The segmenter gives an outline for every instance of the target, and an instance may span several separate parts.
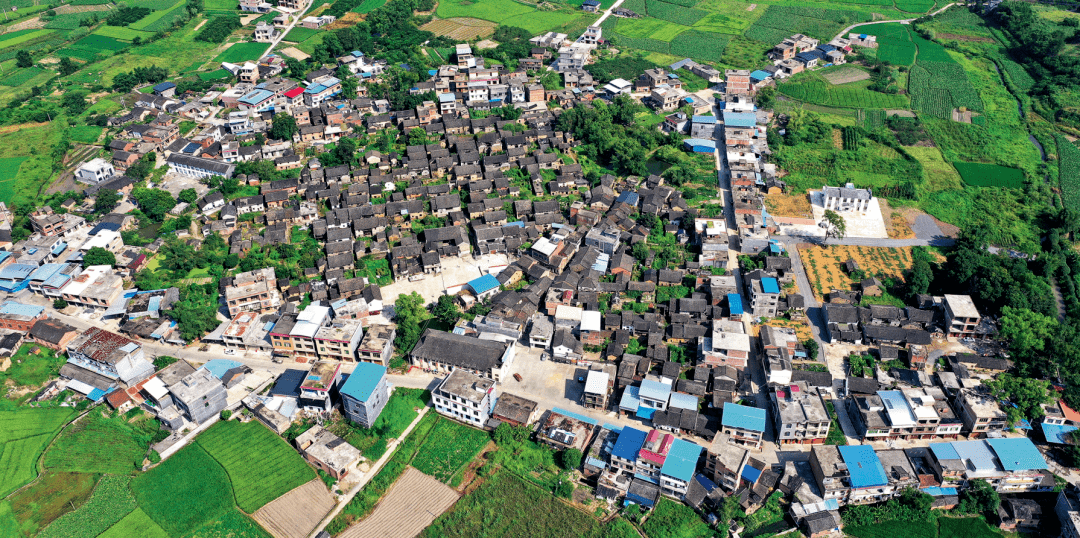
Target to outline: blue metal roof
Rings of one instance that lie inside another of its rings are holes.
[[[596,426],[598,423],[598,421],[587,417],[555,406],[552,410],[553,413],[560,414],[591,425]]]
[[[692,115],[692,123],[713,124],[717,123],[717,119],[715,116],[703,115]]]
[[[1030,470],[1039,470],[1047,468],[1046,461],[1030,439],[1026,437],[991,439],[985,440],[997,455],[1005,471]]]
[[[23,280],[38,268],[34,265],[16,263],[0,269],[0,279],[4,279]]]
[[[656,411],[656,408],[649,407],[645,406],[640,406],[636,412],[636,417],[644,419],[651,420],[654,415]]]
[[[362,362],[357,364],[355,368],[342,385],[339,391],[341,395],[351,397],[361,402],[367,401],[386,374],[386,367],[372,363]]]
[[[499,287],[499,283],[495,276],[487,274],[467,282],[469,287],[478,295]]]
[[[612,455],[631,461],[635,461],[637,457],[638,452],[644,443],[647,436],[646,432],[630,427],[624,427],[617,440],[612,451]]]
[[[242,364],[236,361],[221,359],[214,359],[207,362],[204,366],[214,377],[221,379],[228,370],[237,367],[242,366]]]
[[[689,394],[674,392],[670,394],[669,403],[669,407],[697,411],[699,406],[699,401],[697,397]]]
[[[176,87],[176,84],[172,82],[163,82],[154,86],[153,89],[156,92],[160,92],[168,90]]]
[[[750,74],[750,78],[754,80],[760,81],[768,79],[772,75],[766,71],[760,70],[755,70]]]
[[[717,488],[717,485],[709,479],[700,473],[694,476],[694,478],[706,491],[706,492],[710,493]]]
[[[722,113],[725,126],[736,127],[754,127],[757,122],[756,114],[750,113],[730,112],[726,111]]]
[[[741,300],[741,296],[737,293],[733,293],[731,294],[727,294],[727,298],[730,312],[731,315],[742,315],[744,312],[743,305]]]
[[[44,311],[44,307],[33,305],[28,305],[12,301],[6,301],[0,305],[0,313],[14,315],[23,315],[31,317],[35,317],[39,315]]]
[[[1070,432],[1077,430],[1078,428],[1074,426],[1042,423],[1042,429],[1045,437],[1048,443],[1067,444]]]
[[[637,193],[628,191],[623,191],[616,200],[619,203],[626,203],[630,205],[637,205],[639,199],[639,195]]]
[[[629,386],[625,388],[620,401],[620,409],[636,411],[640,405],[639,392],[639,387],[635,386]]]
[[[670,65],[669,68],[672,70],[677,70],[685,67],[689,63],[694,61],[689,58],[685,58]]]
[[[711,148],[716,149],[716,142],[712,140],[693,138],[688,138],[683,140],[684,146],[693,147]]]
[[[65,267],[65,264],[53,263],[47,263],[49,264],[44,264],[39,267],[29,275],[28,279],[38,281],[46,281],[51,278]]]
[[[755,468],[750,465],[744,465],[741,472],[741,478],[745,479],[751,483],[755,483],[760,476],[763,471]]]
[[[777,294],[780,292],[777,280],[775,278],[767,277],[762,279],[762,289],[764,293]]]
[[[671,386],[651,379],[645,379],[641,381],[639,393],[640,398],[667,402],[671,393]]]
[[[940,443],[930,443],[928,446],[938,460],[959,460],[960,458],[952,444],[948,442],[944,442]]]
[[[700,445],[681,439],[676,438],[672,444],[661,470],[661,474],[687,483],[693,478],[702,450]]]
[[[958,488],[952,487],[927,487],[919,489],[922,492],[936,497],[941,496],[949,496],[958,494]]]
[[[248,93],[239,99],[238,102],[254,106],[274,96],[274,92],[262,89],[256,89]]]
[[[745,406],[729,402],[724,403],[722,418],[722,425],[727,426],[760,432],[764,432],[766,421],[766,409]]]
[[[974,441],[966,441],[952,442],[951,444],[961,460],[964,460],[968,467],[977,471],[996,470],[995,456],[984,440],[976,440]]]
[[[838,446],[840,454],[849,470],[852,488],[880,487],[888,484],[888,479],[883,467],[873,448],[867,445]]]

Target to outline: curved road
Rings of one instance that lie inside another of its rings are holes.
[[[895,20],[873,21],[854,24],[844,29],[836,35],[834,39],[843,37],[853,29],[857,27],[874,24],[896,23],[909,24],[917,19],[919,17],[915,18]],[[944,6],[940,9],[928,15],[935,16],[943,12],[953,5],[957,5],[955,3],[951,3]]]

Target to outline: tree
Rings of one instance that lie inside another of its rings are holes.
[[[357,97],[358,79],[352,76],[348,76],[341,79],[341,97],[345,99],[356,99]]]
[[[169,192],[161,189],[137,188],[132,191],[132,195],[135,199],[141,211],[146,217],[155,222],[162,222],[169,211],[173,209],[176,205],[176,201]]]
[[[68,303],[63,299],[58,298],[53,301],[53,308],[57,310],[62,310],[68,307]]]
[[[448,325],[453,326],[458,320],[461,314],[454,300],[453,296],[447,295],[441,295],[432,309],[432,313],[439,321]]]
[[[297,124],[295,118],[289,114],[285,113],[278,113],[273,116],[272,125],[268,133],[271,138],[277,140],[282,140],[291,141],[298,130]]]
[[[421,324],[428,316],[427,312],[423,305],[423,298],[415,291],[407,295],[400,295],[394,304],[395,317],[398,327],[398,333],[395,339],[395,344],[400,354],[404,355],[409,352],[419,339],[421,332]]]
[[[531,433],[531,429],[527,426],[514,426],[504,422],[497,427],[494,433],[494,440],[500,447],[519,444],[525,442],[529,437]]]
[[[224,259],[223,264],[225,268],[230,269],[235,268],[240,263],[240,259],[237,254],[229,253]]]
[[[1037,313],[1027,309],[1018,309],[1007,305],[1002,308],[1002,316],[1000,322],[999,337],[1010,342],[1012,348],[1018,355],[1029,358],[1034,351],[1043,351],[1046,345],[1046,341],[1057,332],[1058,324],[1057,320],[1045,315]]]
[[[156,152],[149,152],[141,157],[125,171],[126,175],[138,181],[144,180],[156,166]]]
[[[92,247],[87,252],[83,259],[83,263],[85,267],[100,265],[106,265],[111,266],[115,265],[116,261],[115,255],[111,252],[101,247]]]
[[[987,515],[996,515],[1001,502],[998,494],[991,485],[984,480],[980,479],[976,479],[969,482],[966,489],[961,490],[960,497],[960,503],[956,511],[969,514],[981,513]]]
[[[925,247],[915,247],[912,251],[913,265],[909,282],[909,289],[911,296],[922,294],[926,294],[933,279],[933,270],[930,264],[931,258]]]
[[[79,65],[74,62],[68,57],[61,57],[59,65],[59,71],[62,76],[70,75],[79,69]]]
[[[217,319],[218,296],[216,291],[217,287],[216,283],[205,285],[191,285],[180,289],[180,299],[173,304],[173,308],[168,311],[169,316],[177,322],[181,337],[187,341],[194,341],[217,327],[219,323]]]
[[[571,448],[565,450],[560,453],[560,463],[563,468],[569,471],[576,469],[581,465],[582,453],[579,449]]]
[[[86,98],[87,93],[84,91],[69,91],[63,94],[61,101],[61,106],[74,116],[82,113],[87,108],[88,104]]]
[[[826,210],[824,213],[824,219],[828,224],[830,229],[827,233],[827,235],[830,233],[836,237],[841,239],[845,237],[846,233],[846,222],[843,217],[834,211],[830,210]]]
[[[420,127],[415,127],[410,130],[408,134],[408,145],[424,145],[429,143],[429,139],[426,131]]]
[[[233,176],[234,177],[222,178],[219,188],[223,195],[228,196],[235,193],[240,189],[239,179],[237,177]]]
[[[758,91],[755,98],[756,98],[758,108],[766,110],[770,110],[774,108],[775,104],[776,87],[771,85],[765,87]]]
[[[639,262],[643,262],[647,260],[650,254],[650,250],[644,241],[640,241],[632,245],[631,250],[631,255]]]
[[[20,68],[28,68],[33,66],[33,61],[30,53],[27,49],[23,49],[16,52],[16,66]]]
[[[111,212],[116,206],[121,199],[121,195],[117,191],[108,189],[100,189],[95,197],[94,206],[94,213],[99,214],[103,214]]]
[[[816,340],[810,338],[803,342],[803,344],[807,351],[808,358],[811,360],[816,360],[818,356],[819,350],[819,346]]]
[[[230,419],[232,415],[231,411],[227,409],[225,409],[221,411],[220,415],[221,419],[226,421]]]
[[[1014,425],[1021,419],[1035,420],[1044,417],[1044,412],[1041,405],[1053,402],[1051,381],[1017,377],[1008,373],[1003,373],[993,379],[983,381],[983,383],[997,399],[1013,404],[1002,406],[1006,413],[1010,425]]]
[[[198,198],[197,191],[193,188],[182,189],[178,194],[177,199],[181,202],[185,203],[190,204],[194,203]]]

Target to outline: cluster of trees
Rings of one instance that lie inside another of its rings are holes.
[[[623,56],[615,58],[602,59],[584,67],[601,85],[618,78],[633,80],[646,70],[658,67],[655,63],[640,57]]]
[[[406,295],[400,295],[396,300],[394,306],[395,318],[398,328],[394,344],[399,354],[407,354],[420,339],[423,322],[431,316],[424,306],[424,300],[418,293],[413,292]]]
[[[163,222],[168,212],[176,206],[177,202],[169,192],[161,189],[154,189],[142,187],[138,187],[132,190],[132,196],[137,203],[142,214],[153,222]]]
[[[125,26],[138,21],[149,15],[151,10],[145,7],[133,7],[123,6],[112,12],[105,20],[106,25],[113,26]]]
[[[991,380],[984,380],[983,383],[998,400],[1009,402],[1013,405],[1003,405],[1010,426],[1017,424],[1022,419],[1036,420],[1045,416],[1041,405],[1051,403],[1055,401],[1051,388],[1051,383],[1047,381],[1017,377],[1008,373],[1004,373]]]
[[[433,47],[448,46],[453,43],[446,38],[436,37],[433,33],[419,30],[414,23],[413,11],[428,11],[434,8],[434,0],[403,0],[391,2],[369,13],[364,21],[353,26],[336,30],[326,35],[322,44],[314,49],[311,60],[318,64],[352,51],[359,50],[370,56],[384,58],[391,64],[405,62],[418,67],[427,65],[427,61],[419,52],[418,46],[426,42]],[[351,9],[350,5],[359,0],[337,0],[325,13],[340,16]]]
[[[528,40],[532,37],[531,33],[521,28],[510,26],[499,26],[491,38],[500,44],[494,50],[485,50],[484,57],[502,62],[510,70],[517,69],[518,61],[522,58],[528,57],[534,47]]]
[[[136,86],[142,84],[163,82],[168,76],[168,69],[156,66],[148,67],[136,67],[132,71],[119,73],[114,77],[112,87],[115,92],[124,93],[130,92]]]
[[[1030,73],[1035,81],[1031,94],[1044,98],[1048,105],[1058,112],[1058,119],[1080,126],[1080,114],[1072,110],[1071,93],[1080,89],[1080,59],[1070,54],[1061,54],[1066,43],[1075,39],[1078,32],[1075,20],[1067,18],[1058,24],[1041,17],[1032,5],[1020,2],[1005,2],[993,11],[993,17],[1015,42],[1010,51]]]
[[[200,41],[214,43],[222,43],[234,31],[240,28],[242,24],[238,16],[231,15],[225,16],[215,16],[203,25],[202,30],[195,36],[195,40]]]
[[[556,129],[573,133],[583,143],[578,152],[590,159],[607,163],[610,167],[628,175],[648,175],[646,163],[650,152],[664,145],[679,148],[681,141],[677,134],[665,134],[654,128],[635,122],[635,114],[644,110],[644,106],[627,96],[623,95],[617,97],[611,105],[596,100],[592,108],[576,107],[566,111],[558,118]]]

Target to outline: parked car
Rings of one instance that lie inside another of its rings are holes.
[[[512,375],[516,381],[521,382],[522,380],[522,378],[520,374],[516,373]]]

